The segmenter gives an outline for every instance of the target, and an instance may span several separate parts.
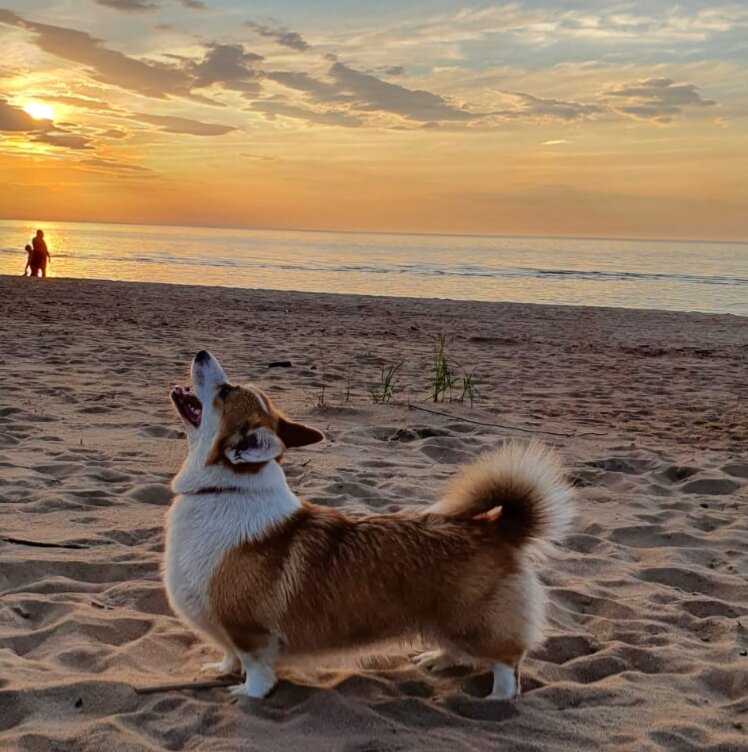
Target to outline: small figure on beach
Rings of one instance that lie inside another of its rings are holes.
[[[31,272],[33,255],[33,249],[31,245],[28,244],[24,247],[27,254],[27,258],[25,268],[24,266],[23,276],[30,276]]]
[[[46,274],[47,264],[52,260],[46,244],[43,231],[39,229],[32,241],[32,252],[26,265],[30,267],[30,276],[35,277],[41,273],[41,277],[45,278]],[[29,247],[26,245],[27,253]]]

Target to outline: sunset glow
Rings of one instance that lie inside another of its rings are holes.
[[[39,120],[45,120],[54,121],[55,117],[54,109],[49,105],[39,102],[32,101],[27,103],[23,106],[23,110],[33,118]]]
[[[496,234],[748,239],[748,61],[748,8],[736,3],[633,1],[623,13],[615,2],[581,3],[571,9],[559,0],[459,5],[433,0],[413,4],[322,1],[248,4],[237,0],[92,0],[60,6],[50,0],[0,0],[0,179],[1,217],[237,226]]]

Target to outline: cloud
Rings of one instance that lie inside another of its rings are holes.
[[[697,86],[691,83],[675,83],[672,79],[661,77],[659,78],[650,78],[609,88],[603,92],[603,97],[609,100],[614,111],[620,114],[636,119],[668,123],[682,115],[685,109],[716,106],[716,102],[702,97]]]
[[[81,135],[71,134],[62,131],[40,134],[33,136],[32,141],[40,143],[45,143],[53,146],[78,150],[87,150],[93,148],[90,139]]]
[[[329,124],[365,126],[375,114],[393,115],[403,119],[406,125],[432,127],[436,125],[477,125],[494,126],[507,121],[572,121],[588,119],[604,113],[606,108],[598,104],[537,97],[526,92],[498,92],[500,97],[499,107],[485,107],[479,111],[460,106],[437,94],[421,89],[413,89],[383,80],[372,73],[360,71],[334,59],[325,78],[315,78],[303,71],[273,71],[266,73],[266,79],[300,93],[304,100],[302,104],[294,103],[288,112],[290,117],[303,118],[305,113],[312,113],[313,122],[322,122],[321,113],[326,113],[325,123]],[[273,106],[253,108],[268,113],[284,114],[276,102]],[[383,125],[380,118],[375,124]]]
[[[96,4],[127,13],[132,13],[151,12],[157,9],[158,5],[150,0],[93,0]]]
[[[335,62],[328,73],[336,80],[341,94],[348,95],[357,108],[367,111],[381,111],[403,116],[408,119],[421,122],[440,121],[465,121],[474,119],[476,115],[453,106],[440,96],[424,90],[414,90],[384,81],[370,74],[360,72],[340,62]]]
[[[317,124],[348,127],[354,128],[363,125],[362,119],[353,114],[338,110],[330,110],[320,111],[272,100],[260,100],[252,103],[251,109],[265,114],[269,120],[274,120],[279,116],[295,119]]]
[[[227,89],[239,91],[245,94],[255,95],[259,93],[261,72],[255,68],[256,64],[263,60],[263,56],[247,51],[242,44],[227,44],[213,43],[205,46],[207,50],[203,60],[197,63],[193,61],[189,63],[188,70],[194,78],[192,86],[196,88],[203,88],[218,84]]]
[[[136,113],[132,117],[133,119],[157,126],[161,130],[168,133],[192,135],[197,136],[220,136],[237,130],[235,127],[203,122],[181,117],[152,115]]]
[[[78,30],[28,21],[17,14],[0,8],[0,23],[24,29],[33,34],[36,45],[45,52],[80,64],[90,69],[95,80],[150,97],[162,99],[175,96],[192,98],[211,104],[219,104],[196,94],[193,90],[217,85],[253,96],[258,94],[261,72],[253,68],[263,57],[249,52],[240,44],[207,44],[204,57],[199,61],[177,56],[170,56],[176,61],[170,65],[133,58],[104,46],[103,41]]]
[[[280,45],[298,51],[306,51],[310,46],[306,40],[298,33],[281,26],[272,27],[251,21],[246,21],[244,25],[252,29],[261,36],[275,40]]]
[[[571,143],[570,141],[563,139],[556,139],[554,140],[550,140],[542,142],[541,146],[546,146],[565,145]]]
[[[36,45],[49,54],[81,64],[91,69],[97,80],[151,97],[162,98],[176,95],[189,96],[193,80],[184,70],[156,63],[141,61],[105,47],[100,40],[78,30],[28,21],[8,10],[0,9],[0,23],[25,29],[33,34]]]
[[[266,162],[274,162],[278,161],[278,157],[274,156],[265,155],[249,153],[242,153],[241,156],[253,161]]]
[[[334,117],[338,124],[354,122],[356,126],[361,125],[361,115],[368,113],[385,113],[395,115],[417,123],[450,121],[465,122],[479,118],[481,114],[468,111],[455,106],[442,97],[427,91],[411,89],[387,82],[369,73],[361,72],[338,61],[334,61],[328,71],[328,80],[315,79],[305,72],[287,72],[279,71],[267,73],[267,78],[304,94],[308,102],[339,112],[341,107],[345,107],[347,114],[354,119]]]
[[[71,95],[66,95],[46,96],[45,94],[44,101],[56,102],[81,109],[100,111],[110,111],[113,109],[111,105],[105,101]]]
[[[99,157],[93,157],[81,160],[79,164],[102,168],[111,171],[140,174],[145,173],[154,173],[151,169],[137,165],[125,163]]]
[[[549,98],[540,98],[524,92],[501,92],[508,105],[508,109],[503,109],[493,113],[500,118],[512,119],[573,121],[586,119],[604,112],[604,108],[596,104],[585,104],[572,101],[566,101]]]
[[[53,126],[51,122],[44,120],[38,120],[33,118],[22,109],[9,104],[4,98],[0,97],[0,131],[9,132],[34,132],[51,130]]]
[[[110,128],[103,131],[99,134],[101,138],[114,139],[118,140],[127,138],[129,135],[128,131],[120,128]]]
[[[334,101],[341,101],[339,88],[332,82],[327,82],[317,79],[302,71],[273,71],[266,74],[266,78],[281,84],[286,88],[293,89],[308,95],[311,100],[320,103]]]
[[[153,0],[93,0],[96,4],[127,13],[136,13],[151,12],[157,10],[160,6]],[[184,8],[201,10],[207,7],[202,0],[177,0]]]

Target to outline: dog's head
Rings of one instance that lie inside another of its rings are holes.
[[[171,398],[185,426],[190,448],[190,460],[204,467],[224,467],[240,473],[255,473],[269,462],[280,459],[288,448],[305,446],[321,441],[324,437],[322,433],[305,425],[291,421],[273,406],[266,394],[255,387],[234,385],[230,383],[219,363],[208,351],[202,350],[194,356],[191,368],[192,387],[173,387]]]

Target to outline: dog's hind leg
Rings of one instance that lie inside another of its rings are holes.
[[[511,699],[521,692],[519,669],[519,663],[512,667],[502,662],[495,662],[493,670],[493,689],[486,699],[491,699],[506,700]]]
[[[486,699],[498,699],[505,700],[513,698],[520,693],[520,665],[527,649],[526,645],[510,640],[485,633],[481,636],[474,632],[470,641],[464,641],[461,652],[470,658],[475,666],[482,666],[491,665],[493,669],[493,681],[492,690]]]

